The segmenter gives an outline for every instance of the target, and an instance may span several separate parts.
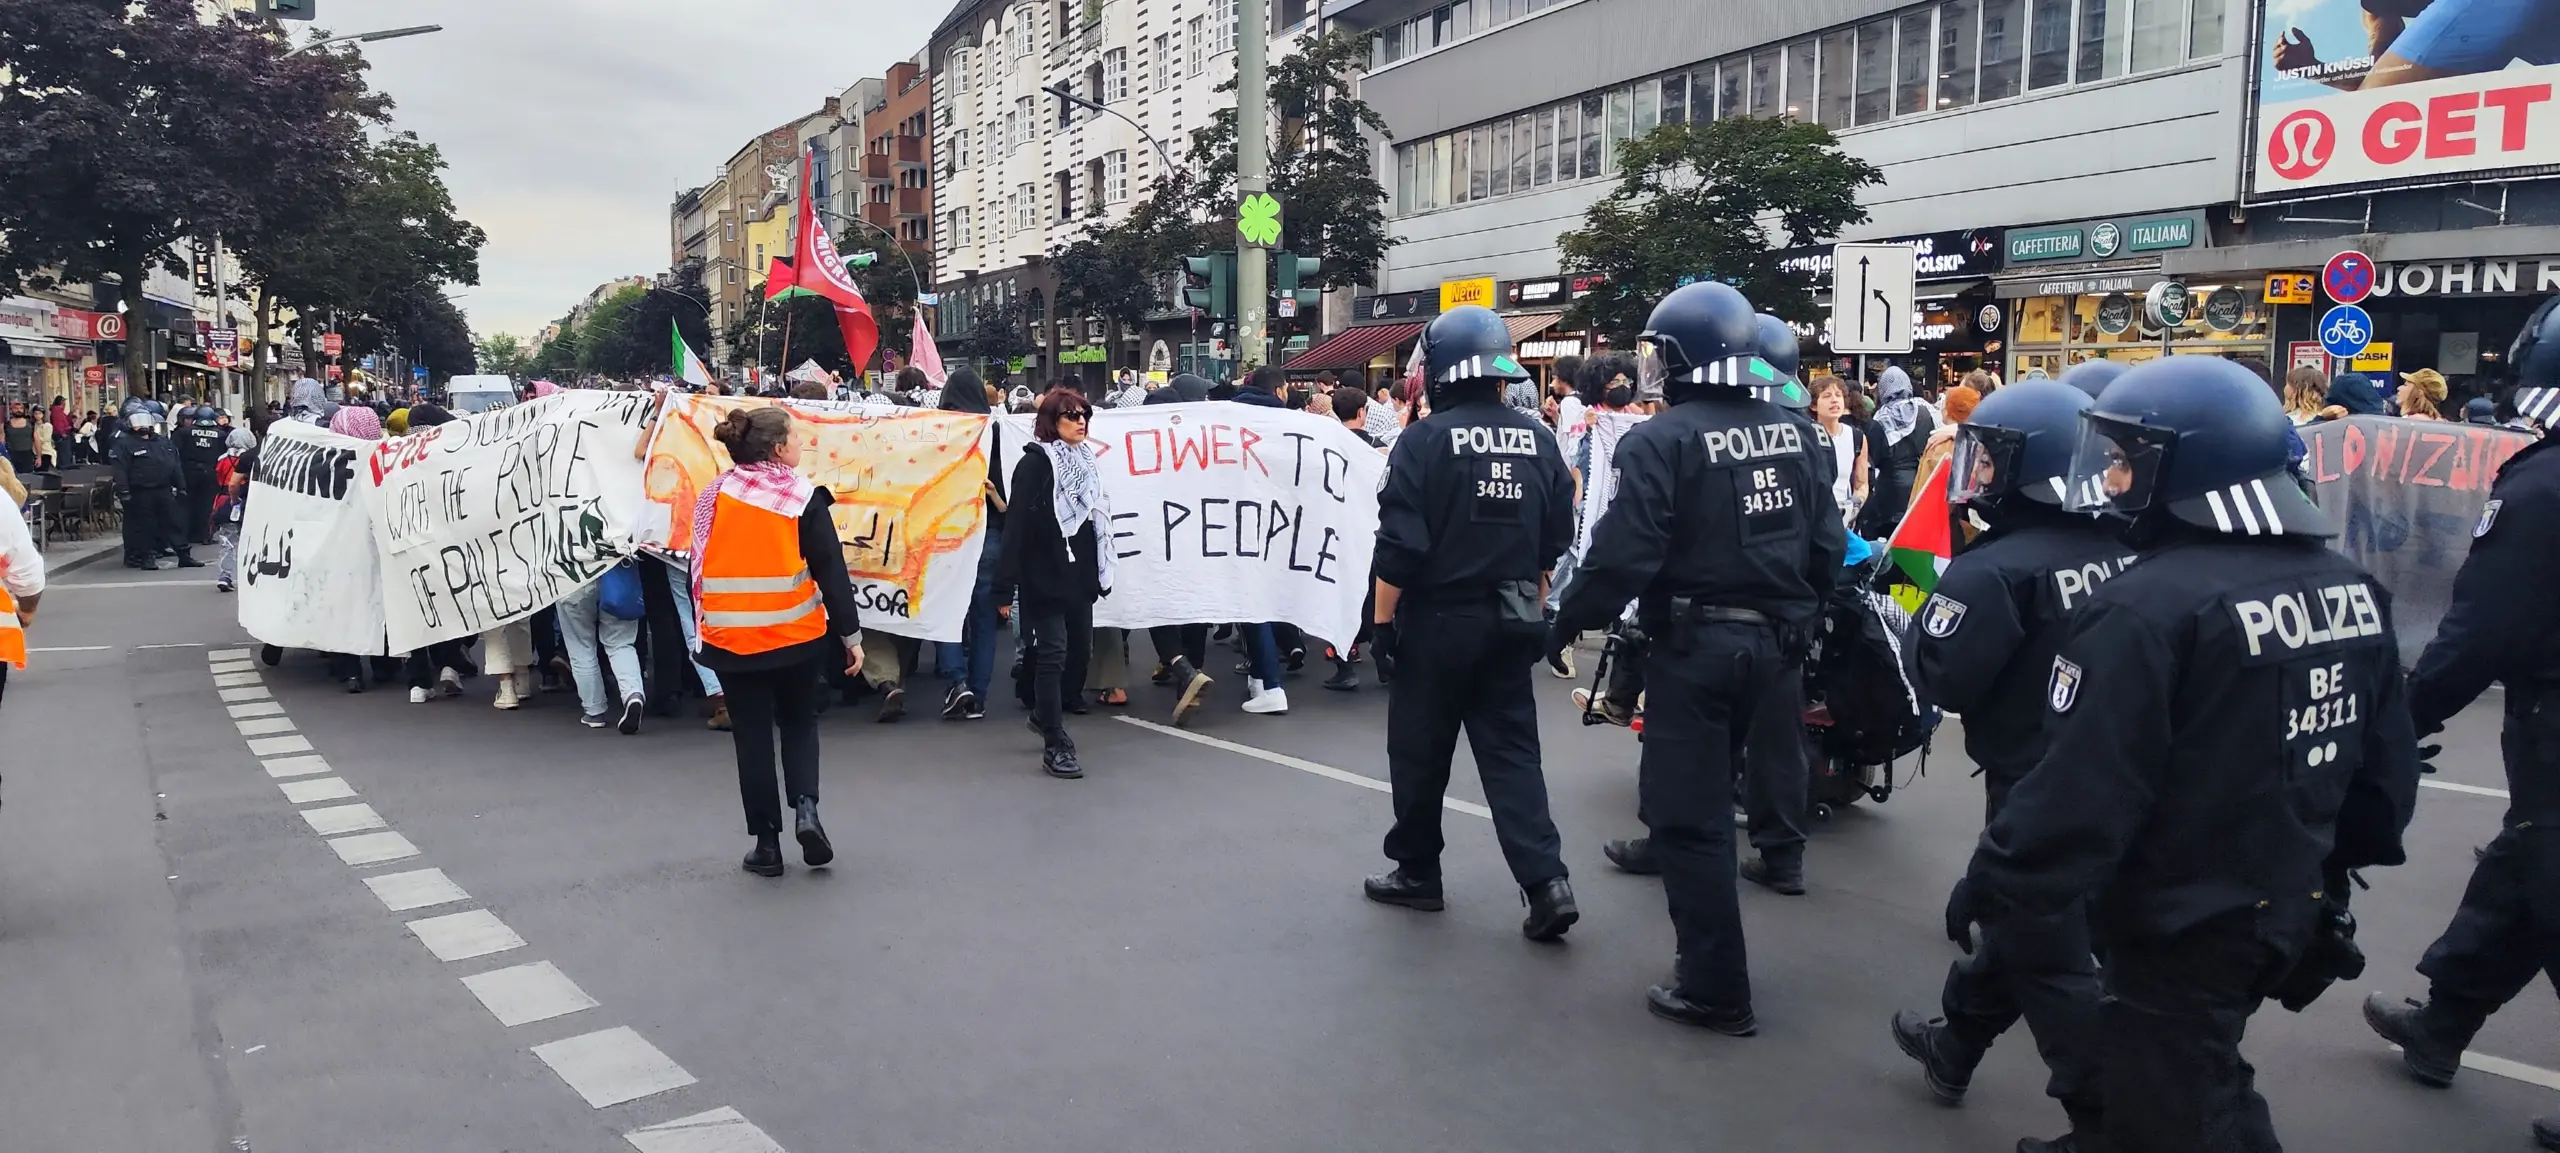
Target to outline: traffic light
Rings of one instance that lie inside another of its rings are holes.
[[[1219,319],[1229,319],[1235,315],[1234,281],[1236,254],[1232,252],[1217,252],[1209,255],[1185,257],[1187,280],[1182,299],[1187,306]]]
[[[1298,256],[1285,250],[1273,254],[1273,293],[1276,301],[1295,302],[1288,312],[1301,313],[1320,304],[1323,291],[1309,283],[1322,272],[1322,261],[1318,258]]]
[[[314,20],[317,0],[259,0],[261,13],[272,18],[282,20]]]

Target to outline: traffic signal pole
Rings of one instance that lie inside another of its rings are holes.
[[[1268,0],[1240,0],[1237,45],[1238,67],[1237,114],[1237,201],[1239,205],[1268,191],[1267,63],[1268,49]],[[1240,228],[1236,275],[1239,375],[1268,362],[1267,321],[1270,305],[1268,248],[1245,239]]]

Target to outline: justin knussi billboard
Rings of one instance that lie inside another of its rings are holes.
[[[2388,181],[2428,180],[2560,164],[2560,0],[2264,0],[2260,6],[2252,193],[2271,196]]]

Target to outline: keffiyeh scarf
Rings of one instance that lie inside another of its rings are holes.
[[[1048,454],[1055,479],[1054,505],[1060,531],[1073,560],[1073,536],[1089,522],[1095,526],[1097,541],[1096,565],[1099,588],[1107,593],[1112,586],[1112,550],[1107,547],[1111,514],[1095,460],[1095,451],[1085,445],[1045,440],[1037,445]]]
[[[1906,373],[1899,368],[1888,368],[1880,375],[1878,392],[1881,403],[1873,419],[1886,446],[1893,446],[1915,429],[1919,413],[1925,406],[1913,396],[1911,383]]]

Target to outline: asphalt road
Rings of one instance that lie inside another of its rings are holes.
[[[43,605],[35,669],[14,676],[0,712],[0,1144],[13,1151],[564,1151],[1308,1151],[1995,1150],[2063,1127],[2023,1035],[1994,1050],[1963,1109],[1935,1107],[1885,1031],[1894,1008],[1931,1006],[1950,958],[1937,912],[1978,825],[1981,793],[1948,730],[1923,776],[1884,804],[1854,806],[1816,832],[1803,899],[1745,889],[1761,1035],[1742,1041],[1679,1029],[1648,1017],[1641,993],[1668,970],[1672,942],[1657,883],[1612,872],[1598,847],[1634,830],[1633,741],[1572,722],[1563,683],[1540,676],[1550,787],[1585,918],[1561,947],[1520,938],[1521,905],[1482,817],[1448,812],[1450,911],[1436,916],[1371,905],[1358,896],[1388,819],[1383,780],[1383,693],[1329,694],[1299,680],[1287,718],[1242,715],[1227,677],[1188,738],[1100,711],[1075,723],[1089,777],[1049,781],[1009,702],[986,723],[873,725],[867,704],[826,717],[824,809],[841,857],[832,869],[750,877],[728,740],[687,717],[631,737],[578,727],[568,695],[502,714],[487,691],[416,707],[395,690],[343,695],[307,653],[243,673],[231,606],[194,572],[139,574],[113,567],[69,573]],[[2411,836],[2412,860],[2358,899],[2371,970],[2300,1015],[2262,1011],[2247,1045],[2289,1145],[2322,1150],[2523,1150],[2530,1116],[2559,1110],[2559,1021],[2538,988],[2489,1024],[2474,1051],[2512,1063],[2437,1092],[2410,1083],[2355,1011],[2366,989],[2422,994],[2411,965],[2448,916],[2501,807],[2495,796],[2427,788]],[[2439,782],[2497,789],[2493,699],[2455,723]],[[1132,717],[1161,720],[1168,694],[1141,684]],[[356,867],[362,849],[403,856]]]

